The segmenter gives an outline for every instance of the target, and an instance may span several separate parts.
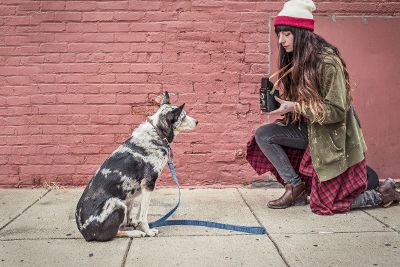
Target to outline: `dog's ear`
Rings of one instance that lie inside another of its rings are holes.
[[[173,110],[168,114],[167,113],[167,118],[171,123],[175,123],[179,118],[179,117],[181,114],[183,110],[185,104],[182,105],[177,108],[176,108]]]
[[[170,100],[169,95],[167,91],[165,91],[163,95],[163,98],[161,102],[160,106],[166,104],[170,104]]]
[[[176,119],[177,120],[181,114],[185,105],[186,104],[183,104],[174,110],[173,111],[174,114]]]

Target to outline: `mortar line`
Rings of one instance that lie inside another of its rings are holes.
[[[37,199],[31,204],[27,207],[21,212],[13,218],[7,223],[2,227],[0,228],[0,232],[1,231],[14,221],[24,213],[35,204],[51,191],[51,189],[50,189],[41,196]]]
[[[121,263],[121,267],[125,267],[126,262],[128,254],[129,254],[130,248],[133,241],[133,238],[130,238],[130,240],[128,244],[127,248],[125,252]]]
[[[375,216],[366,211],[362,209],[362,211],[371,217],[385,226],[393,231],[398,233],[399,235],[400,233],[400,231],[392,227],[381,220]]]
[[[272,242],[278,253],[284,262],[287,267],[290,267],[290,265],[283,254],[278,245],[269,233],[268,230],[266,230],[266,234],[270,241]],[[259,224],[260,225],[266,229],[267,229],[264,225],[263,225],[261,221],[255,213],[254,211],[245,199],[244,197],[238,188],[236,188],[236,189],[244,202],[251,212]]]

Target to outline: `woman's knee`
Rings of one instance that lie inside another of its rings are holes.
[[[269,143],[274,135],[274,129],[276,126],[272,124],[266,124],[268,125],[263,125],[257,128],[255,132],[255,138],[257,143]]]

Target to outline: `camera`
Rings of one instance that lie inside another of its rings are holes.
[[[279,97],[279,92],[280,91],[272,89],[274,88],[274,84],[267,78],[263,78],[261,79],[260,98],[260,107],[263,112],[270,112],[279,108],[280,104],[276,101],[275,96]]]

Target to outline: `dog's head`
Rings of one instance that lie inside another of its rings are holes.
[[[186,131],[190,131],[194,129],[198,123],[198,121],[188,115],[187,114],[184,109],[184,104],[178,107],[171,104],[168,92],[164,92],[163,98],[160,104],[160,107],[156,113],[149,118],[154,122],[154,124],[161,132],[167,139],[170,144],[174,137],[181,132]]]

